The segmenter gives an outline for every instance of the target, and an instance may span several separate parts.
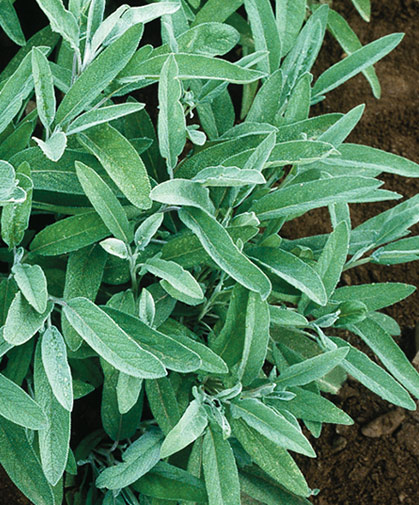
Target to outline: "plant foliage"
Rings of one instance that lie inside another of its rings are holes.
[[[400,43],[403,34],[390,34],[363,47],[345,21],[326,5],[308,7],[306,0],[191,0],[155,1],[134,7],[101,0],[35,0],[50,24],[26,41],[11,0],[0,2],[0,26],[20,48],[0,75],[0,150],[1,258],[0,291],[0,462],[11,478],[35,505],[122,504],[207,503],[211,505],[239,505],[243,493],[265,504],[305,504],[311,491],[290,453],[316,455],[300,424],[318,438],[324,423],[352,424],[351,418],[323,396],[324,392],[336,393],[348,374],[393,404],[412,410],[419,395],[419,376],[392,338],[400,332],[396,321],[379,311],[409,296],[415,287],[402,283],[340,286],[341,272],[365,263],[393,264],[419,259],[419,238],[408,236],[410,227],[419,220],[418,196],[400,203],[353,228],[349,204],[401,199],[401,195],[382,188],[381,172],[419,178],[419,165],[391,153],[344,142],[362,116],[363,105],[348,112],[312,116],[310,107],[355,74],[363,72],[378,97],[380,87],[372,66]],[[283,224],[321,206],[328,210],[332,233],[291,239],[282,236]],[[338,40],[348,55],[314,80],[312,71],[327,28]],[[341,328],[360,337],[379,358],[382,367],[338,335]],[[353,1],[366,18],[370,2]],[[160,26],[162,43],[153,35]]]

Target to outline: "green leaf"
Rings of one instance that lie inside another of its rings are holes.
[[[162,436],[158,432],[152,431],[148,431],[130,445],[126,451],[122,455],[123,462],[107,468],[100,473],[95,483],[98,488],[105,488],[113,490],[120,489],[129,486],[151,470],[160,461],[160,449],[162,441]]]
[[[409,361],[403,352],[393,339],[377,322],[370,318],[366,318],[360,323],[350,326],[350,330],[357,334],[373,351],[379,358],[392,375],[397,379],[414,395],[419,399],[419,374]]]
[[[312,76],[309,72],[301,76],[294,87],[289,98],[285,111],[284,118],[288,121],[299,121],[306,120],[309,114],[311,93],[311,86]],[[280,118],[276,117],[278,121]]]
[[[69,322],[88,344],[104,359],[120,371],[139,378],[156,378],[164,376],[166,372],[161,362],[149,352],[143,349],[102,310],[86,298],[81,297],[70,300],[63,308],[64,314]]]
[[[290,491],[298,495],[308,497],[311,493],[303,475],[294,461],[287,451],[248,425],[244,420],[231,418],[231,425],[235,436],[246,451],[260,468],[261,468],[276,481]]]
[[[34,369],[34,383],[35,397],[45,413],[47,417],[48,423],[45,429],[39,430],[39,445],[41,462],[44,473],[51,485],[55,486],[59,481],[63,475],[67,464],[69,450],[70,434],[70,412],[64,408],[55,397],[42,362],[41,351],[41,346],[39,343],[35,352]]]
[[[67,354],[67,349],[63,337],[59,331],[55,326],[49,326],[43,334],[41,342],[42,359],[42,363],[52,391],[55,397],[64,409],[71,412],[73,407],[73,395],[71,371],[68,363]]]
[[[44,429],[47,423],[47,419],[40,405],[36,402],[20,387],[2,374],[0,374],[0,415],[1,416],[18,425],[35,430]],[[0,418],[0,423],[4,422]]]
[[[167,435],[172,430],[179,420],[181,416],[180,415],[179,407],[171,381],[166,377],[155,380],[145,380],[145,388],[147,397],[150,407],[152,413],[163,433]]]
[[[407,177],[419,177],[419,165],[412,161],[397,155],[367,146],[348,143],[339,146],[340,157],[331,156],[327,159],[322,160],[321,164],[340,167],[347,169],[363,169],[376,171],[376,176],[382,172],[391,173]]]
[[[253,82],[265,76],[262,72],[247,69],[225,60],[202,55],[198,55],[185,53],[175,53],[174,58],[178,68],[177,79],[208,79],[225,81],[236,84],[244,84]],[[126,83],[135,82],[141,79],[149,78],[158,79],[161,74],[161,70],[167,59],[167,55],[161,55],[153,57],[145,61],[137,61],[136,54],[118,77],[120,83]]]
[[[381,182],[373,178],[350,176],[339,176],[331,178],[323,179],[305,182],[297,185],[289,185],[272,191],[258,200],[251,208],[258,216],[262,220],[275,219],[279,217],[284,217],[309,211],[309,210],[335,203],[356,201],[359,196],[363,196],[370,191],[380,186]]]
[[[62,0],[36,0],[42,10],[48,19],[52,30],[60,34],[64,39],[77,52],[79,49],[79,37],[80,35],[77,21],[73,14],[64,8]]]
[[[239,33],[230,25],[211,21],[199,24],[179,35],[176,40],[178,45],[179,51],[183,53],[188,53],[201,54],[209,56],[217,56],[226,54],[238,43],[239,37]]]
[[[360,120],[365,109],[365,105],[361,104],[352,109],[331,126],[323,133],[318,138],[319,141],[327,142],[333,145],[334,147],[339,148],[343,142],[356,126]]]
[[[74,134],[79,133],[92,127],[118,119],[134,113],[138,112],[144,108],[144,104],[136,102],[130,102],[128,103],[113,105],[91,110],[79,116],[73,121],[69,125],[66,131],[67,136]]]
[[[25,45],[26,41],[20,25],[20,22],[11,0],[4,0],[1,2],[0,15],[0,25],[1,27],[12,41],[17,44],[21,46]]]
[[[181,343],[169,336],[149,327],[138,318],[105,306],[104,310],[121,329],[134,341],[142,348],[153,355],[167,368],[184,373],[194,371],[200,368],[201,362],[199,356],[194,352]]]
[[[280,326],[291,327],[305,327],[309,325],[308,320],[302,315],[297,312],[293,311],[288,308],[269,305],[270,320],[270,324],[274,326],[276,325]]]
[[[351,54],[362,47],[362,45],[358,37],[343,17],[334,10],[330,9],[328,19],[328,29],[339,43],[347,55]],[[381,95],[381,87],[377,76],[373,67],[372,66],[362,71],[365,77],[371,86],[374,96],[379,99]],[[358,0],[352,0],[355,2]]]
[[[56,103],[54,91],[54,86],[51,68],[47,59],[43,52],[36,48],[34,48],[32,52],[32,70],[34,82],[37,108],[37,111],[42,124],[48,131],[54,120],[56,108]]]
[[[129,412],[136,404],[138,400],[142,390],[143,379],[136,378],[126,374],[120,371],[118,378],[117,387],[117,394],[118,408],[119,412],[123,415]]]
[[[254,40],[256,51],[265,51],[268,53],[267,58],[258,64],[259,69],[269,74],[275,71],[279,66],[281,55],[281,42],[274,15],[269,0],[245,0],[244,4],[249,20]]]
[[[144,250],[150,242],[153,237],[160,227],[163,221],[164,215],[163,213],[159,213],[157,212],[145,219],[140,225],[137,229],[135,233],[134,240],[139,250]]]
[[[20,244],[28,227],[32,204],[33,183],[29,176],[30,172],[30,168],[28,163],[24,162],[17,168],[17,177],[19,182],[19,186],[26,192],[26,198],[24,202],[20,203],[14,203],[6,204],[3,208],[1,216],[1,236],[4,242],[10,247],[14,247]]]
[[[281,40],[282,50],[282,54],[283,56],[287,54],[293,46],[294,42],[297,37],[306,16],[306,0],[276,0],[276,19]]]
[[[284,280],[288,283],[295,287],[316,303],[324,306],[327,302],[327,295],[322,280],[316,271],[306,263],[295,255],[283,250],[277,248],[263,247],[249,249],[249,255],[257,260],[257,262],[267,269],[268,271]]]
[[[113,81],[116,76],[126,65],[134,53],[137,47],[142,34],[143,29],[139,24],[128,29],[124,34],[101,53],[82,73],[72,86],[61,102],[56,115],[56,123],[63,125],[67,124],[90,105],[109,84]]]
[[[329,351],[295,364],[291,366],[282,372],[275,382],[285,386],[299,386],[308,384],[323,377],[341,363],[349,351],[343,348]]]
[[[352,2],[365,21],[370,21],[371,11],[371,5],[370,0],[352,0]]]
[[[362,383],[366,387],[387,401],[407,409],[412,410],[416,409],[416,404],[405,389],[389,374],[373,361],[365,354],[338,337],[330,337],[334,343],[339,347],[349,348],[349,352],[339,366],[344,368],[346,372]]]
[[[31,307],[20,291],[18,291],[10,307],[5,324],[4,331],[4,337],[6,341],[14,345],[20,345],[31,339],[43,326],[47,318],[50,314],[53,308],[53,304],[48,302],[46,310],[41,314]]]
[[[357,50],[353,53],[323,72],[317,80],[313,88],[313,98],[320,96],[339,86],[344,82],[375,63],[392,51],[401,41],[404,35],[400,33],[395,33],[383,37]]]
[[[202,23],[214,21],[221,22],[225,21],[228,18],[243,4],[243,0],[231,0],[227,3],[222,0],[208,0],[199,10],[192,25],[197,25]]]
[[[111,233],[117,238],[128,244],[132,241],[133,235],[131,227],[129,223],[125,212],[122,206],[110,188],[103,180],[93,169],[82,163],[76,161],[76,169],[77,175],[85,193],[89,199],[96,211],[100,216]]]
[[[323,397],[319,394],[300,387],[290,387],[286,390],[297,395],[292,399],[286,402],[279,400],[273,400],[269,402],[283,413],[284,409],[292,414],[297,418],[316,422],[337,424],[352,425],[353,421],[347,414],[337,407],[330,401]]]
[[[30,248],[32,252],[40,255],[53,256],[64,254],[77,250],[95,243],[103,239],[109,235],[109,231],[101,219],[96,212],[87,212],[60,220],[42,229],[35,237],[31,243]]]
[[[176,178],[161,183],[154,187],[150,194],[151,199],[158,202],[170,205],[178,205],[194,207],[213,214],[215,210],[209,196],[209,190],[205,188],[198,182],[192,181],[185,179],[180,179]]]
[[[55,505],[52,487],[48,482],[44,474],[37,455],[33,447],[29,442],[25,430],[6,420],[0,417],[0,462],[11,479],[20,490],[36,505]]]
[[[419,258],[419,237],[415,236],[416,237],[411,237],[394,242],[378,249],[371,254],[372,263],[390,265],[403,263],[418,260]]]
[[[269,307],[267,301],[262,301],[261,297],[258,293],[250,292],[247,301],[246,310],[245,331],[243,345],[243,350],[238,370],[238,378],[244,386],[251,384],[258,376],[265,361],[270,336],[269,331],[270,316],[269,315]]]
[[[203,469],[208,497],[208,505],[241,505],[240,487],[236,462],[232,449],[228,441],[223,438],[222,434],[211,426],[209,426],[204,437],[203,448]]]
[[[369,284],[349,286],[345,286],[337,289],[331,298],[331,302],[340,303],[348,301],[356,300],[365,304],[370,312],[375,311],[394,304],[404,299],[413,293],[416,288],[412,285],[400,283],[375,283]]]
[[[276,444],[286,449],[292,450],[310,457],[315,457],[315,452],[308,441],[299,429],[292,424],[283,416],[254,398],[246,398],[248,399],[236,400],[231,403],[231,413],[234,419],[242,419],[251,427]]]
[[[81,249],[70,254],[67,264],[64,288],[63,299],[68,300],[80,296],[90,299],[94,301],[102,281],[107,255],[98,244]],[[63,334],[66,341],[71,350],[75,351],[79,348],[83,341],[81,337],[70,325],[62,312],[61,325]]]
[[[197,400],[193,400],[190,404],[177,424],[167,435],[161,447],[161,458],[165,458],[180,451],[196,440],[204,431],[208,423],[208,418],[205,408]]]
[[[183,500],[187,500],[200,503],[207,503],[208,499],[204,483],[186,471],[164,462],[160,462],[144,476],[132,485],[133,489],[149,497],[177,502]]]
[[[197,336],[193,334],[190,330],[174,319],[168,319],[159,327],[159,331],[170,336],[197,354],[200,358],[202,362],[199,370],[202,371],[214,374],[224,374],[228,372],[228,369],[224,361],[214,352],[210,349],[206,345],[195,340],[193,338],[197,339]]]
[[[180,293],[181,302],[184,294],[185,299],[191,301],[193,305],[203,303],[204,295],[200,286],[193,276],[179,265],[177,263],[156,258],[151,258],[145,263],[144,268],[152,274],[162,279],[162,286],[166,291],[167,284],[169,284],[175,291]],[[171,294],[170,287],[168,293]]]
[[[35,310],[41,314],[45,312],[47,308],[48,297],[47,282],[45,275],[42,269],[39,265],[17,264],[12,269],[16,283],[28,302]]]
[[[67,137],[64,132],[59,131],[53,133],[51,137],[45,141],[34,137],[33,138],[47,158],[54,162],[59,161],[63,154],[66,148],[67,144]]]
[[[107,173],[130,202],[137,207],[143,209],[147,209],[151,207],[151,202],[149,195],[151,189],[149,179],[144,164],[132,144],[121,134],[115,129],[108,125],[99,125],[88,130],[77,136],[82,145],[98,159]]]
[[[255,265],[238,249],[225,229],[213,218],[210,215],[199,209],[180,209],[179,216],[186,226],[191,229],[198,238],[205,250],[218,266],[245,287],[252,291],[259,292],[263,299],[267,298],[271,290],[270,282],[260,269]]]
[[[173,174],[173,170],[177,163],[178,157],[182,152],[186,142],[186,124],[184,111],[180,99],[182,96],[182,86],[178,78],[178,66],[173,53],[167,59],[163,65],[160,76],[158,92],[159,107],[158,124],[158,133],[160,153],[166,161],[169,174]]]
[[[254,169],[242,169],[235,167],[215,166],[217,167],[207,167],[200,171],[192,180],[209,187],[239,187],[248,185],[263,184],[267,182],[260,172]]]

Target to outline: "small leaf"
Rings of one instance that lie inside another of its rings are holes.
[[[129,259],[129,251],[125,242],[119,239],[115,238],[109,238],[100,242],[100,245],[107,253],[122,259]]]
[[[137,229],[135,233],[134,240],[139,250],[144,250],[160,227],[163,221],[164,215],[163,213],[155,213],[144,220],[141,224]]]
[[[373,252],[371,256],[373,263],[389,265],[398,264],[418,260],[419,258],[419,237],[411,237],[397,241],[380,248]]]
[[[158,202],[170,205],[181,205],[198,208],[211,214],[215,211],[214,206],[210,199],[208,189],[203,187],[197,182],[184,179],[180,179],[176,178],[168,181],[163,182],[154,187],[150,194],[151,199]]]
[[[51,388],[54,395],[64,409],[71,412],[73,407],[73,396],[71,371],[68,363],[67,354],[67,349],[63,337],[59,331],[55,326],[51,326],[43,333],[41,342],[42,356],[42,363]]]
[[[48,297],[47,282],[45,275],[42,269],[39,265],[17,264],[12,269],[16,283],[28,302],[35,310],[41,314],[45,312],[47,308]]]
[[[137,403],[142,390],[143,379],[136,378],[126,374],[120,371],[119,373],[116,392],[117,394],[118,408],[119,412],[123,415],[129,412]]]
[[[196,440],[204,431],[208,423],[208,417],[204,408],[197,400],[193,400],[190,404],[177,424],[167,435],[161,447],[161,458],[165,458],[180,451]]]
[[[154,299],[151,293],[145,288],[143,288],[139,300],[139,319],[143,322],[148,326],[153,327],[154,317],[155,319],[155,306]]]
[[[52,134],[52,135],[48,140],[44,141],[33,136],[33,138],[47,158],[52,161],[56,162],[60,160],[66,148],[67,144],[67,137],[65,133],[59,131]]]

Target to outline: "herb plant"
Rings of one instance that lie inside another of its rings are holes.
[[[419,398],[419,376],[392,338],[400,332],[397,322],[379,310],[410,296],[415,287],[402,283],[339,286],[341,272],[368,262],[388,265],[419,259],[419,237],[408,237],[409,229],[419,218],[419,198],[412,198],[352,228],[349,204],[401,199],[400,195],[384,189],[378,177],[383,172],[418,178],[419,166],[403,157],[344,141],[362,117],[363,105],[348,112],[309,117],[311,106],[324,99],[325,94],[361,71],[373,76],[372,65],[396,47],[403,35],[391,34],[353,51],[314,80],[311,72],[332,14],[326,4],[318,8],[305,20],[306,2],[277,0],[275,10],[268,0],[182,0],[116,8],[102,0],[36,0],[50,23],[26,42],[11,1],[0,2],[0,24],[10,38],[22,47],[0,75],[0,159],[1,246],[0,322],[0,462],[11,478],[35,505],[124,504],[208,503],[212,505],[238,505],[245,494],[265,504],[304,504],[312,493],[289,451],[316,456],[301,428],[301,422],[317,438],[324,423],[352,424],[350,417],[322,395],[326,392],[336,393],[348,373],[384,399],[409,410],[416,407],[412,395]],[[280,236],[284,224],[319,206],[328,208],[332,233],[289,240]],[[360,336],[380,360],[383,368],[336,333],[340,328]],[[162,46],[147,44],[145,24],[160,19]],[[87,412],[96,424],[89,432],[79,418]]]

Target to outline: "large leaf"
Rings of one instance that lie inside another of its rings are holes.
[[[157,378],[166,375],[165,369],[160,361],[149,352],[143,349],[102,310],[86,298],[80,297],[70,300],[63,308],[64,314],[69,322],[82,337],[96,352],[117,369],[132,376],[142,378]]]
[[[0,462],[16,486],[36,505],[55,505],[53,491],[44,474],[37,455],[33,447],[29,442],[27,436],[26,431],[22,428],[0,417]]]
[[[264,267],[270,272],[284,280],[301,291],[312,300],[320,305],[325,305],[327,302],[327,294],[321,278],[315,270],[295,255],[283,250],[277,248],[263,247],[249,249],[249,255],[254,258]]]
[[[209,505],[240,505],[241,501],[240,494],[240,487],[236,462],[233,452],[229,443],[215,427],[209,426],[204,438],[203,447],[203,469],[208,496],[208,501]]]
[[[30,248],[33,253],[49,256],[59,255],[71,252],[95,243],[105,238],[110,234],[108,229],[96,212],[89,212],[69,217],[58,221],[46,227],[37,234],[31,243]]]
[[[132,242],[133,234],[125,212],[122,206],[119,202],[117,198],[109,187],[103,180],[93,169],[82,163],[76,161],[76,172],[83,189],[96,211],[100,216],[107,227],[113,236],[127,243]]]
[[[142,209],[151,207],[151,201],[149,197],[150,189],[150,183],[145,166],[137,152],[131,143],[120,133],[110,125],[104,124],[92,128],[78,135],[78,139],[86,149],[96,156],[107,173],[119,188],[127,199],[134,205]]]
[[[135,51],[141,37],[143,28],[137,25],[132,27],[98,56],[78,78],[64,97],[57,111],[55,123],[66,125],[90,105],[98,96],[113,80],[116,76],[126,65]]]
[[[41,314],[45,312],[47,308],[48,297],[47,282],[45,275],[42,269],[39,265],[17,264],[12,269],[16,283],[24,296],[28,302],[35,310]]]
[[[1,5],[0,14],[0,25],[5,32],[12,41],[21,46],[25,45],[25,38],[20,25],[19,19],[15,10],[13,6],[13,0],[4,0]]]
[[[222,0],[208,0],[199,10],[193,23],[193,25],[197,25],[201,23],[213,21],[223,22],[241,6],[244,0],[231,0],[227,3]]]
[[[39,445],[41,462],[43,470],[48,481],[54,486],[58,483],[64,473],[68,459],[70,436],[70,412],[60,404],[54,394],[45,371],[41,354],[41,345],[38,344],[35,355],[34,368],[34,382],[35,398],[39,403],[46,415],[48,422],[47,426],[43,429],[39,431]]]
[[[32,52],[32,70],[34,82],[38,115],[44,127],[48,130],[54,120],[56,107],[56,103],[54,91],[54,86],[52,72],[48,61],[45,55],[38,48],[34,48]]]
[[[231,412],[234,419],[243,419],[248,425],[279,446],[311,457],[315,457],[315,452],[308,441],[299,429],[292,424],[283,416],[256,399],[252,398],[236,400],[231,404]]]
[[[20,387],[2,374],[0,374],[0,419],[5,418],[18,425],[34,430],[44,429],[47,425],[47,419],[43,410],[39,404],[35,401]]]
[[[167,435],[161,447],[161,458],[165,458],[180,451],[196,440],[204,431],[208,423],[208,417],[205,408],[197,400],[193,400],[190,404],[177,424]]]
[[[162,441],[162,436],[158,432],[148,431],[129,446],[122,456],[123,462],[117,464],[109,467],[102,471],[96,481],[97,488],[120,489],[128,486],[136,481],[154,467],[158,462],[160,458],[160,449]]]
[[[70,45],[75,51],[79,51],[79,36],[80,36],[78,23],[74,15],[64,8],[62,0],[36,0],[39,5],[49,20],[52,30],[60,34]]]
[[[250,290],[260,293],[262,299],[266,299],[272,289],[269,280],[258,267],[251,262],[236,246],[227,232],[217,221],[208,214],[201,210],[192,208],[187,210],[182,208],[179,212],[179,216],[186,226],[188,226],[198,238],[205,250],[218,266],[232,277],[238,282]]]

